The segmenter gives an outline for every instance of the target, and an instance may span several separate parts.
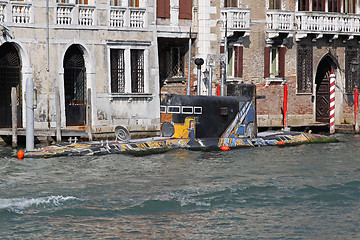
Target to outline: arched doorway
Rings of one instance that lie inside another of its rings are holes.
[[[332,60],[331,57],[327,56],[322,60],[318,66],[315,80],[316,88],[316,122],[327,123],[331,122],[330,121],[330,81],[329,77],[331,72],[332,65],[334,65]]]
[[[15,87],[17,91],[17,104],[18,102],[17,111],[17,117],[18,121],[17,123],[18,127],[22,127],[22,98],[21,75],[21,61],[16,48],[10,43],[5,43],[0,46],[0,111],[0,128],[7,128],[12,126],[11,100],[11,91],[12,87]]]
[[[63,63],[64,71],[64,78],[65,100],[66,126],[82,126],[86,124],[86,74],[85,64],[84,60],[83,53],[78,45],[71,45],[66,52]]]

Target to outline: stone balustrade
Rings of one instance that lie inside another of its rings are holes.
[[[126,8],[116,7],[112,7],[110,11],[110,27],[120,27],[120,28],[125,26],[125,18]]]
[[[233,30],[237,31],[250,29],[250,9],[234,8],[225,8],[221,10],[222,27],[225,28],[227,24],[227,27],[229,31]]]
[[[12,22],[15,23],[22,24],[26,24],[30,23],[30,17],[31,17],[30,13],[31,9],[31,5],[25,3],[19,2],[12,2],[11,10],[12,14]]]
[[[68,5],[58,5],[57,8],[56,15],[57,13],[56,20],[56,24],[61,25],[70,25],[73,23],[72,18],[73,20],[72,13],[74,6],[72,5],[66,6]]]
[[[294,12],[292,11],[286,11],[272,10],[268,10],[267,13],[266,20],[267,24],[267,28],[268,30],[285,31],[293,31],[294,29]]]
[[[327,34],[331,33],[336,34],[349,34],[360,35],[360,15],[350,14],[331,13],[311,12],[297,12],[295,16],[295,20],[297,27],[297,31],[301,31],[311,33]]]

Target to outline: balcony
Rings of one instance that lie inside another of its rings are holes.
[[[355,36],[360,36],[360,15],[350,14],[333,13],[311,12],[297,12],[295,15],[295,20],[297,28],[296,39],[298,41],[302,38],[306,37],[309,34],[315,34],[316,39],[323,37],[324,34],[331,35],[333,39],[337,39],[339,35],[347,35],[348,39],[352,39]]]
[[[146,23],[146,9],[144,8],[133,8],[115,7],[111,7],[110,12],[110,19],[109,23],[110,27],[119,28],[124,28],[129,27],[135,29],[142,29],[146,28],[147,24]]]
[[[223,8],[222,10],[221,8],[222,29],[222,33],[225,33],[225,29],[227,28],[227,37],[232,36],[235,32],[239,32],[243,33],[243,36],[248,36],[250,33],[250,9],[236,8]]]
[[[82,5],[66,4],[59,4],[57,5],[56,14],[56,24],[59,25],[75,25],[75,24],[83,26],[90,26],[95,25],[95,6]]]
[[[268,10],[266,16],[267,32],[268,36],[268,40],[276,38],[282,35],[282,38],[292,37],[294,32],[294,12],[292,11],[272,10]]]
[[[20,2],[10,2],[12,3],[4,2],[0,2],[0,22],[15,23],[19,25],[26,25],[30,23],[32,23],[33,19],[32,14],[32,6],[30,3]]]

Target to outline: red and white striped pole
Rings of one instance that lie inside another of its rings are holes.
[[[335,132],[335,79],[336,77],[334,73],[333,74],[333,69],[331,69],[331,73],[329,77],[330,77],[330,134],[336,133]]]
[[[284,93],[283,104],[283,111],[284,117],[283,115],[284,126],[284,130],[288,129],[287,128],[287,98],[288,94],[287,85],[285,82],[283,89]]]
[[[355,128],[355,132],[358,133],[359,131],[359,127],[357,122],[358,118],[358,103],[359,91],[356,87],[354,94],[354,112]]]

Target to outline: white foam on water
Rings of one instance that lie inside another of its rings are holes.
[[[23,213],[23,211],[29,208],[49,208],[58,207],[63,204],[67,201],[72,200],[82,200],[72,196],[63,196],[59,195],[57,196],[51,196],[36,198],[21,198],[1,199],[0,197],[0,211],[5,209],[18,213]]]

